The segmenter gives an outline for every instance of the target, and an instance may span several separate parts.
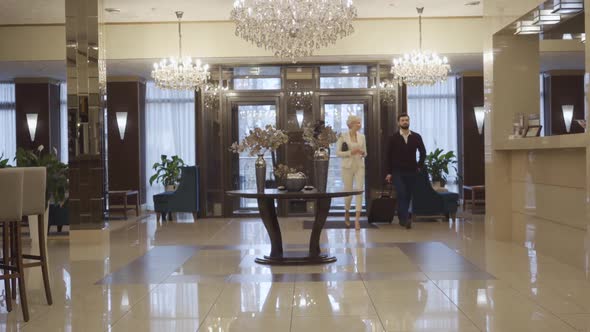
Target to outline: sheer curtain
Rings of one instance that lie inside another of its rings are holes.
[[[68,162],[68,130],[67,123],[68,125],[67,112],[67,84],[64,82],[60,84],[60,146],[60,162],[67,164]]]
[[[457,140],[457,112],[456,89],[456,78],[452,76],[445,81],[436,84],[432,86],[408,87],[407,91],[408,99],[408,113],[411,119],[411,129],[421,135],[428,153],[433,152],[437,147],[446,151],[454,151],[456,156],[458,156]],[[456,180],[456,172],[450,169],[448,179],[450,183]]]
[[[11,165],[15,165],[13,160],[16,153],[16,121],[15,98],[15,87],[14,83],[0,83],[0,155],[4,158],[8,158]]]
[[[148,209],[153,209],[153,195],[164,191],[164,187],[159,183],[150,186],[149,179],[154,173],[152,167],[154,163],[159,161],[162,154],[169,156],[176,155],[183,159],[186,165],[195,165],[196,158],[195,107],[194,91],[179,91],[161,90],[152,82],[148,82],[146,86],[146,170],[147,192],[146,200]]]

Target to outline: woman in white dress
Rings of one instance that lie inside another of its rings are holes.
[[[363,190],[365,178],[365,158],[367,154],[365,136],[359,132],[361,125],[361,120],[359,116],[350,115],[347,120],[349,131],[340,136],[337,143],[337,155],[342,158],[342,176],[345,190],[352,190],[354,185],[355,190]],[[360,194],[355,196],[355,209],[356,213],[355,224],[355,229],[360,230],[360,218],[362,207],[362,195]],[[345,197],[345,224],[350,227],[350,209],[352,197]]]

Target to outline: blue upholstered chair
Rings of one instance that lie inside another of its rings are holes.
[[[433,189],[430,181],[427,172],[423,170],[417,176],[413,195],[411,211],[413,221],[420,216],[426,216],[430,217],[437,216],[443,216],[448,220],[450,217],[455,222],[456,214],[459,204],[459,196],[457,193],[447,192],[438,192]]]
[[[188,212],[192,213],[195,220],[197,219],[197,214],[199,210],[199,177],[198,166],[188,166],[186,167],[181,167],[181,176],[179,184],[176,190],[172,192],[165,192],[153,196],[154,208],[157,214],[157,220],[159,221],[161,215],[165,221],[168,214],[168,220],[172,220],[172,212]]]

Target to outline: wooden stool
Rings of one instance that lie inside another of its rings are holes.
[[[22,169],[0,169],[0,206],[0,223],[3,232],[3,256],[0,265],[0,269],[4,271],[1,279],[4,279],[6,307],[9,312],[12,311],[12,301],[10,281],[16,282],[18,280],[21,304],[24,321],[29,321],[29,315],[24,274],[24,268],[22,252],[22,244],[20,236],[22,215],[24,173]],[[13,293],[15,297],[17,293]]]
[[[33,260],[37,261],[23,264],[25,268],[41,266],[46,297],[48,304],[52,306],[52,299],[47,262],[47,256],[45,224],[44,218],[46,209],[46,167],[28,167],[23,169],[24,173],[23,188],[23,203],[22,212],[23,216],[37,216],[39,251],[39,255],[25,254],[23,258],[29,260]],[[13,289],[13,299],[16,295],[16,291]]]
[[[485,194],[485,186],[483,185],[470,186],[464,185],[463,188],[464,191],[471,191],[471,207],[473,212],[476,202],[480,202],[480,200],[476,200],[476,193],[480,192],[484,192]],[[467,200],[465,196],[463,199],[463,210],[465,211]],[[482,201],[485,203],[485,200]]]

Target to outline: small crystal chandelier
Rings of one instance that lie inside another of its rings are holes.
[[[409,86],[432,85],[438,82],[445,80],[450,70],[447,57],[441,57],[435,53],[422,50],[422,15],[424,8],[417,8],[419,16],[419,41],[420,49],[409,54],[404,54],[403,57],[394,59],[391,71],[394,79],[400,84],[404,83]]]
[[[172,57],[169,59],[162,59],[159,63],[155,63],[151,74],[157,86],[163,89],[178,90],[193,90],[197,89],[206,83],[210,74],[208,70],[209,68],[208,64],[202,65],[200,60],[193,61],[190,57],[182,57],[182,50],[181,20],[183,15],[183,11],[177,11],[176,15],[178,19],[179,51],[179,58]]]
[[[220,105],[220,96],[222,92],[228,90],[228,88],[217,85],[208,82],[202,90],[203,94],[204,104],[205,109],[210,110],[218,110]]]
[[[283,58],[290,58],[294,63],[296,58],[310,56],[314,51],[335,43],[339,40],[355,32],[351,21],[357,17],[357,11],[350,0],[235,0],[231,14],[231,18],[236,24],[235,34],[243,39],[273,52],[275,56]]]
[[[388,105],[392,105],[396,103],[397,90],[398,86],[395,82],[391,81],[392,80],[384,79],[386,80],[382,80],[379,84],[380,101],[384,104]]]
[[[288,93],[289,98],[288,101],[289,108],[297,110],[308,110],[312,108],[312,103],[313,91],[301,88],[299,86],[298,82],[294,82],[290,87]]]

